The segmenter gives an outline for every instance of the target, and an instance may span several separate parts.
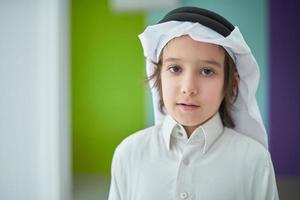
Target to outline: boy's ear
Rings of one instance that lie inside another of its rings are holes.
[[[240,77],[237,71],[234,73],[234,78],[233,93],[235,97],[238,93],[238,90],[240,81]]]

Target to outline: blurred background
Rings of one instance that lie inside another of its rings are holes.
[[[211,0],[64,0],[0,0],[0,200],[28,199],[33,200],[98,200],[107,199],[110,181],[110,168],[112,156],[115,148],[124,138],[136,131],[153,124],[153,116],[150,95],[145,79],[145,69],[142,49],[137,36],[150,24],[155,24],[171,9],[181,6],[198,6],[212,10],[224,16],[239,27],[259,64],[261,72],[260,85],[257,94],[258,102],[268,131],[270,148],[276,175],[280,199],[300,199],[300,123],[299,119],[300,107],[299,73],[300,31],[300,3],[296,0],[287,0],[283,2],[278,0],[229,0],[223,1]]]

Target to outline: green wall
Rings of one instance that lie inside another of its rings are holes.
[[[97,173],[108,174],[110,171],[110,165],[113,152],[117,144],[128,135],[137,130],[144,128],[145,124],[144,63],[141,46],[136,36],[144,30],[144,17],[142,13],[132,14],[113,14],[109,9],[107,1],[99,0],[73,0],[71,8],[71,38],[72,94],[72,123],[73,157],[73,167],[74,173]]]

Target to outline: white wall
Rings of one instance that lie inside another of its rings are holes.
[[[68,21],[69,13],[69,0],[0,0],[0,7],[0,200],[17,200],[21,199],[40,200],[66,200],[71,199],[70,141],[69,102],[69,29]]]

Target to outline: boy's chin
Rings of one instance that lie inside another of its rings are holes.
[[[188,118],[178,117],[174,119],[176,120],[176,121],[183,126],[190,127],[197,127],[203,124],[206,120],[195,120],[195,118],[190,118],[190,119]]]
[[[213,115],[208,117],[198,116],[188,116],[176,115],[178,116],[173,116],[173,117],[177,122],[183,126],[190,127],[198,127],[207,122]]]

